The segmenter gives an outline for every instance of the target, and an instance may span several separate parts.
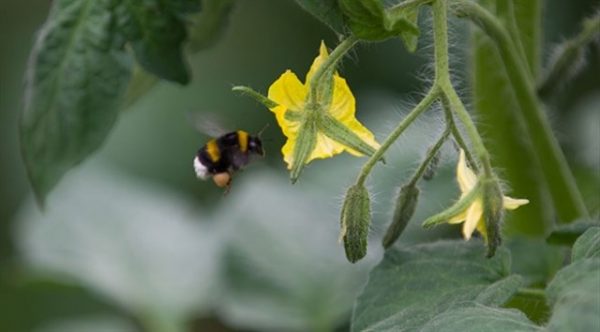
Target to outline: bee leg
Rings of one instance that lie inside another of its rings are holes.
[[[223,196],[225,196],[230,192],[232,180],[233,178],[234,177],[230,176],[229,180],[225,186],[225,189],[223,193]]]

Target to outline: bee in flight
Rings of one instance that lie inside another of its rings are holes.
[[[230,187],[232,179],[234,173],[250,163],[254,156],[259,156],[263,157],[265,155],[260,137],[260,133],[254,136],[243,130],[237,130],[212,138],[203,146],[198,151],[193,161],[194,170],[198,178],[205,180],[211,177],[218,187],[225,187],[227,193]]]

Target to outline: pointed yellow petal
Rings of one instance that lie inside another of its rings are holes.
[[[469,240],[473,232],[482,218],[483,214],[483,210],[482,203],[481,199],[476,199],[471,205],[468,209],[466,219],[462,229],[464,240]]]
[[[321,65],[329,55],[328,52],[327,48],[324,42],[322,40],[321,42],[319,52],[319,54],[314,60],[306,76],[305,83],[308,85],[314,74]]]
[[[473,171],[467,166],[466,161],[465,152],[461,148],[459,159],[457,166],[457,178],[461,192],[469,192],[476,184],[477,178]]]
[[[348,85],[345,80],[337,75],[334,75],[334,88],[332,100],[330,107],[328,111],[331,115],[360,137],[365,142],[375,148],[379,148],[379,143],[375,140],[374,135],[355,118],[355,99]],[[357,156],[362,156],[362,154],[352,149],[346,147],[345,149],[350,153]]]
[[[279,77],[270,87],[268,93],[268,98],[278,103],[282,107],[276,107],[270,110],[277,114],[288,109],[296,111],[302,111],[304,107],[305,101],[307,94],[307,89],[293,72],[288,70]]]
[[[509,210],[513,210],[521,206],[529,203],[529,200],[525,199],[517,199],[506,196],[504,196],[503,199],[503,204],[504,208]]]
[[[482,236],[484,239],[485,243],[488,243],[488,239],[487,230],[486,226],[485,221],[482,217],[478,223],[477,222],[477,227],[476,227],[478,231]]]
[[[317,135],[317,142],[315,148],[312,153],[310,157],[308,158],[307,163],[315,159],[322,159],[331,157],[344,151],[344,146],[334,141],[328,137],[323,134],[319,132]]]

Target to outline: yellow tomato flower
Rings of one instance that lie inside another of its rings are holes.
[[[269,109],[275,114],[278,123],[287,139],[281,151],[290,170],[294,161],[293,153],[297,141],[299,129],[302,123],[304,115],[310,111],[307,106],[316,107],[308,105],[311,80],[317,70],[329,55],[325,45],[322,41],[320,48],[320,53],[313,62],[303,84],[292,71],[288,70],[279,77],[270,87],[268,93],[268,98],[279,105]],[[355,99],[345,80],[336,73],[333,74],[333,88],[331,102],[327,105],[317,105],[321,110],[341,123],[367,144],[375,149],[379,148],[379,144],[374,140],[374,135],[355,118]],[[316,144],[306,163],[318,158],[328,158],[345,151],[357,156],[364,155],[348,146],[342,144],[328,136],[321,129],[317,128]]]
[[[468,241],[476,228],[487,241],[487,232],[484,218],[483,201],[481,194],[478,195],[471,204],[448,220],[448,223],[453,224],[463,223],[462,235]],[[474,172],[468,167],[465,158],[465,152],[461,148],[459,159],[457,166],[457,180],[462,193],[461,198],[466,196],[476,187],[478,179]],[[530,200],[524,199],[517,199],[506,196],[503,196],[503,208],[509,210],[513,210],[522,205],[528,204]]]

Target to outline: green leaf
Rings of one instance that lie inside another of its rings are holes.
[[[339,34],[344,34],[347,30],[345,26],[343,16],[338,6],[338,0],[295,0],[303,9],[311,14],[325,24],[334,31]]]
[[[572,261],[576,261],[588,258],[600,258],[600,227],[597,226],[589,228],[582,236],[581,235],[575,243],[572,250]]]
[[[84,287],[128,312],[145,324],[155,324],[156,330],[169,331],[166,327],[177,325],[194,314],[206,313],[213,304],[213,292],[217,291],[217,266],[222,238],[208,222],[207,212],[195,214],[196,206],[184,197],[154,184],[146,183],[113,170],[93,166],[77,170],[55,191],[51,202],[42,214],[34,204],[25,204],[18,218],[17,242],[28,266],[56,280],[68,281]]]
[[[506,250],[500,249],[494,258],[486,259],[481,249],[482,245],[476,241],[465,242],[461,241],[441,241],[436,243],[422,244],[404,248],[395,247],[387,251],[383,261],[371,271],[368,282],[356,303],[352,321],[352,331],[417,331],[439,314],[467,303],[482,303],[489,306],[498,306],[504,304],[511,295],[515,293],[521,283],[519,277],[509,275],[510,256]]]
[[[120,41],[116,37],[114,16],[111,11],[111,0],[62,0],[54,2],[51,14],[39,34],[30,59],[25,88],[25,106],[21,115],[20,128],[21,150],[31,183],[39,201],[43,202],[47,194],[68,170],[82,161],[100,147],[117,119],[118,106],[130,74],[130,59],[121,49]]]
[[[235,0],[204,0],[201,13],[190,17],[192,24],[189,30],[190,34],[189,38],[188,49],[191,53],[195,53],[211,47],[222,33],[226,25],[226,22],[234,6]],[[158,78],[144,70],[140,66],[136,66],[133,71],[133,75],[131,79],[124,99],[123,108],[125,109],[129,107],[142,97],[158,83]],[[197,8],[192,4],[191,9]],[[196,1],[189,0],[193,3]]]
[[[188,84],[190,77],[184,60],[183,49],[183,44],[187,37],[187,33],[184,15],[199,10],[200,0],[177,0],[173,1],[161,0],[125,0],[119,2],[116,11],[119,17],[119,27],[124,36],[130,43],[137,60],[145,69],[161,78],[183,84]]]
[[[548,323],[548,329],[554,331],[596,331],[600,326],[600,302],[598,296],[600,292],[600,233],[600,227],[593,227],[584,233],[575,243],[573,249],[573,263],[560,270],[549,285],[546,292],[548,300],[553,307],[553,313]]]
[[[531,322],[522,312],[512,309],[503,309],[478,305],[472,305],[449,310],[437,316],[426,324],[419,332],[453,332],[457,331],[466,332],[477,332],[481,331],[492,332],[496,331],[501,332],[507,331],[516,332],[541,331],[543,329]]]
[[[416,47],[416,41],[419,34],[419,30],[417,26],[418,11],[419,7],[415,7],[401,8],[400,10],[390,11],[386,10],[380,0],[339,0],[339,5],[345,16],[348,24],[351,30],[358,38],[370,41],[378,41],[387,39],[391,37],[400,36],[403,40],[409,50],[413,51]]]
[[[192,17],[192,25],[190,29],[189,46],[189,50],[194,53],[212,46],[222,33],[234,6],[236,0],[204,0],[203,5],[203,9],[201,13]]]

